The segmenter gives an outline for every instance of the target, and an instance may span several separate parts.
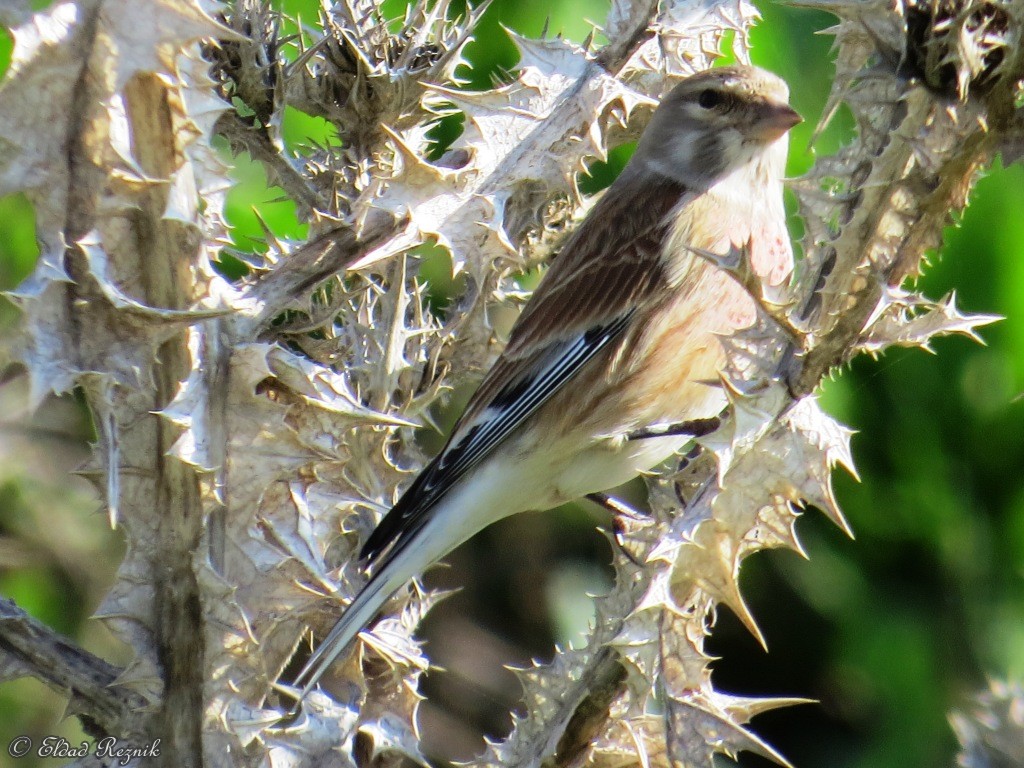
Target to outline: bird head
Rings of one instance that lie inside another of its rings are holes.
[[[761,170],[779,180],[784,173],[786,150],[785,133],[803,119],[788,104],[789,91],[785,82],[774,74],[753,66],[730,66],[707,70],[688,78],[675,87],[661,102],[638,146],[637,159],[656,172],[670,177],[693,189],[706,189],[733,172],[751,164],[759,165]]]

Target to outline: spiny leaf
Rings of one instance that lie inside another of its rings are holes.
[[[978,328],[1001,320],[1001,316],[980,314],[963,314],[956,305],[956,293],[952,292],[936,303],[917,294],[891,288],[885,299],[881,302],[874,318],[865,332],[859,348],[874,355],[892,346],[921,347],[932,352],[931,340],[938,337],[956,334],[965,336],[980,343],[981,339],[977,332]]]
[[[728,606],[750,632],[762,647],[766,647],[766,641],[744,601],[740,593],[738,581],[741,542],[730,529],[718,525],[710,519],[698,527],[691,542],[685,542],[677,551],[672,576],[672,592],[677,605],[686,606],[693,600],[694,590],[699,590],[719,603]]]
[[[673,696],[667,697],[665,704],[668,740],[668,749],[674,768],[688,768],[699,765],[714,766],[713,757],[717,752],[734,758],[742,751],[748,751],[768,759],[785,768],[792,768],[786,759],[760,739],[742,727],[741,723],[732,715],[697,695],[678,698]]]
[[[996,766],[1011,766],[1018,762],[1024,743],[1024,691],[1019,683],[991,680],[987,690],[979,694],[968,709],[959,709],[950,714],[950,721],[962,748],[957,763],[961,768],[990,768]]]

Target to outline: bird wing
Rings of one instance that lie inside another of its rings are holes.
[[[485,377],[440,453],[426,466],[369,537],[360,555],[364,561],[376,561],[384,550],[389,550],[380,568],[398,554],[429,518],[428,513],[460,479],[483,461],[503,441],[625,331],[640,306],[657,293],[665,278],[665,265],[661,256],[668,216],[686,190],[666,178],[631,186],[627,175],[599,201],[578,230],[569,238],[513,327],[508,345]]]

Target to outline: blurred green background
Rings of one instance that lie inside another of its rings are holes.
[[[987,347],[961,339],[938,340],[935,357],[919,350],[895,350],[876,361],[860,359],[824,390],[829,411],[858,431],[852,443],[862,483],[837,473],[838,496],[858,538],[851,542],[814,511],[798,527],[810,561],[788,552],[761,553],[748,561],[741,576],[746,598],[769,643],[766,655],[726,609],[710,642],[717,686],[732,694],[806,696],[822,702],[766,714],[754,721],[754,729],[800,768],[951,767],[957,747],[946,718],[992,677],[1024,678],[1024,289],[1024,170],[993,168],[978,185],[969,208],[920,283],[933,298],[956,288],[962,308],[1007,317],[984,331]],[[439,759],[466,759],[480,749],[482,735],[502,736],[517,695],[516,682],[502,666],[550,656],[554,643],[576,642],[592,613],[587,595],[607,588],[609,549],[594,525],[604,519],[592,508],[573,505],[553,515],[522,515],[494,526],[449,557],[451,567],[431,573],[431,584],[464,588],[432,613],[424,629],[433,659],[446,670],[428,675],[421,723],[429,751]],[[113,578],[123,547],[119,531],[110,531],[90,487],[67,474],[85,458],[92,428],[78,398],[53,399],[36,414],[25,414],[23,377],[9,372],[0,393],[0,594],[112,661],[123,664],[126,655],[98,624],[87,620]],[[752,36],[754,60],[789,80],[793,104],[807,120],[793,131],[789,174],[799,174],[850,135],[842,116],[810,150],[807,143],[824,103],[832,74],[829,37],[815,34],[833,23],[830,16],[762,2],[763,21]],[[580,42],[607,11],[602,0],[496,0],[469,50],[472,84],[485,87],[495,73],[515,67],[515,53],[500,25],[535,36],[550,15],[550,28]],[[73,745],[82,739],[75,720],[61,721],[61,698],[29,679],[0,686],[0,766],[34,764],[8,758],[5,746],[14,735],[63,734]],[[233,160],[237,184],[229,198],[228,215],[238,247],[251,248],[261,232],[254,206],[279,236],[300,236],[304,230],[259,169],[242,157]],[[0,288],[11,289],[29,272],[36,254],[31,207],[19,195],[0,199]],[[331,140],[323,124],[291,112],[284,129],[289,144]],[[597,167],[584,189],[599,189],[629,156],[627,148]],[[0,327],[9,335],[17,311],[0,302]],[[312,2],[285,3],[313,20]],[[9,40],[0,37],[0,67],[9,60]],[[745,754],[742,765],[762,765],[765,761]],[[430,272],[444,293],[443,269]]]

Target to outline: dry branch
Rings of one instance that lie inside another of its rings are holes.
[[[25,191],[36,208],[42,260],[19,294],[24,317],[20,351],[36,404],[52,391],[84,391],[100,432],[92,471],[113,520],[124,528],[129,550],[100,615],[136,655],[105,695],[96,686],[114,672],[91,659],[85,681],[75,682],[74,653],[20,619],[0,621],[0,650],[11,667],[69,687],[102,730],[161,736],[166,765],[388,765],[421,757],[415,725],[418,680],[428,663],[413,632],[435,598],[416,589],[398,598],[338,672],[332,693],[317,693],[294,723],[276,685],[309,627],[320,636],[362,583],[353,553],[424,458],[411,435],[445,391],[475,377],[499,344],[487,320],[489,309],[524,298],[513,275],[544,257],[580,207],[574,175],[615,140],[638,135],[654,101],[685,74],[707,67],[730,30],[741,58],[755,10],[741,0],[612,2],[601,48],[516,37],[521,59],[514,75],[486,92],[468,92],[454,78],[465,45],[485,6],[453,20],[447,0],[415,3],[398,26],[389,26],[374,2],[325,3],[318,23],[283,37],[286,20],[260,0],[123,3],[77,0],[16,21],[14,63],[0,91],[0,192]],[[799,546],[794,527],[800,510],[813,504],[846,528],[830,488],[833,465],[849,465],[848,432],[819,409],[813,394],[823,377],[855,355],[974,330],[993,318],[961,314],[952,297],[935,302],[903,288],[996,151],[1021,146],[1022,2],[889,3],[809,0],[837,15],[838,67],[832,107],[845,101],[857,119],[858,138],[795,184],[808,233],[793,283],[771,292],[750,279],[741,253],[730,263],[708,254],[753,294],[764,310],[757,325],[726,340],[731,361],[721,380],[732,406],[677,470],[651,481],[652,518],[628,522],[614,590],[598,601],[597,621],[585,647],[559,651],[550,664],[522,671],[525,710],[506,739],[488,746],[480,766],[688,765],[744,750],[783,760],[745,727],[751,716],[792,700],[736,698],[713,688],[704,644],[716,605],[726,604],[758,635],[736,583],[741,561],[753,551]],[[220,216],[227,172],[212,147],[215,132],[262,164],[311,225],[304,243],[280,242],[268,231],[267,250],[244,280],[230,282],[215,268],[226,233]],[[416,274],[423,242],[444,247],[468,288],[450,312],[433,315]],[[341,144],[295,152],[282,146],[280,127],[288,106],[330,121]],[[434,162],[427,130],[433,119],[455,110],[465,115],[464,133]],[[33,643],[52,650],[28,660]]]

